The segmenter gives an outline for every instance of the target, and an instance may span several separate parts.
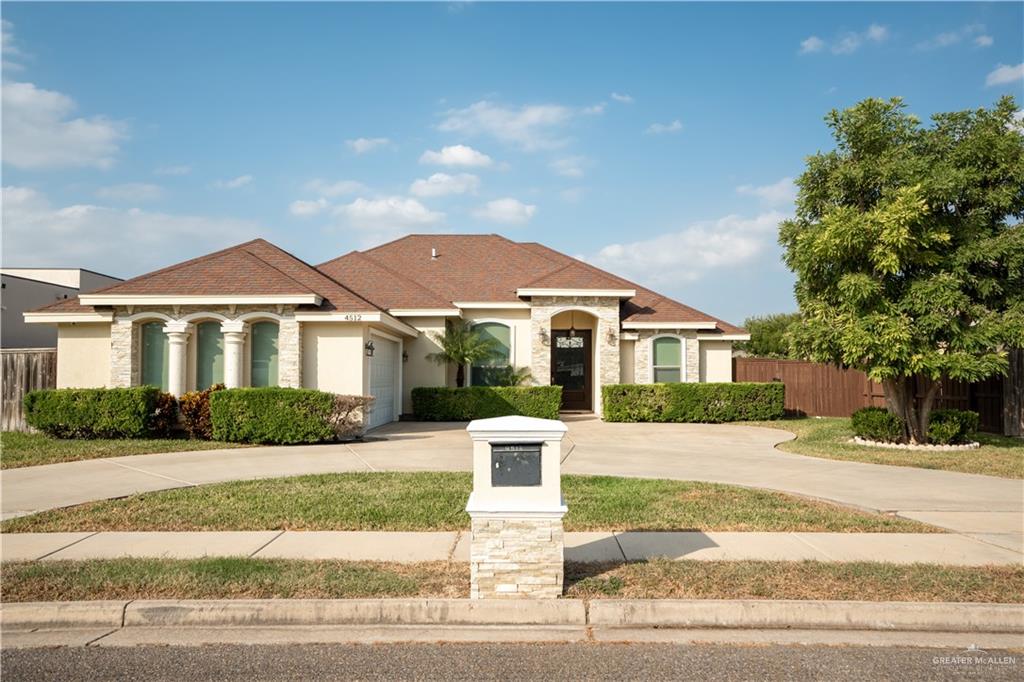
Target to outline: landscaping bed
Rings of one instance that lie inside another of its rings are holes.
[[[1024,440],[982,432],[975,433],[972,437],[980,443],[980,447],[967,450],[919,450],[880,448],[860,445],[849,442],[854,436],[849,418],[806,417],[764,422],[746,422],[750,425],[787,430],[795,434],[797,439],[778,444],[780,450],[805,455],[832,459],[961,472],[1019,479],[1024,478]]]
[[[469,592],[469,565],[464,562],[393,563],[232,558],[186,560],[138,559],[5,563],[0,589],[4,602],[157,599],[272,598],[355,598],[414,597],[466,598]],[[565,596],[576,598],[784,599],[1017,603],[1024,602],[1024,567],[964,567],[915,564],[736,561],[654,561],[619,564],[565,564]]]
[[[0,467],[8,469],[90,459],[170,452],[245,447],[240,444],[179,438],[95,439],[59,439],[41,433],[3,432],[0,436]]]
[[[116,531],[315,530],[447,531],[467,529],[470,521],[464,509],[473,481],[469,472],[378,472],[329,474],[223,483],[154,492],[53,510],[5,521],[0,528],[4,532]],[[940,532],[937,528],[913,521],[868,512],[776,492],[701,482],[567,475],[562,478],[564,495],[570,511],[565,518],[566,531],[685,530],[703,531],[856,532]]]

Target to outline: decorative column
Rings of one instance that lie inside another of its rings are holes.
[[[222,322],[221,329],[224,340],[224,379],[226,388],[238,388],[242,386],[244,374],[243,367],[245,332],[245,322],[238,320]]]
[[[168,364],[168,390],[172,395],[180,396],[186,392],[187,344],[192,325],[186,322],[173,321],[167,323],[164,327],[164,331],[168,338],[169,351]]]

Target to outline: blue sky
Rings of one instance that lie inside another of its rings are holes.
[[[792,277],[779,260],[775,225],[792,211],[792,178],[801,173],[804,156],[832,146],[822,119],[827,111],[869,97],[904,96],[910,110],[926,119],[932,112],[987,106],[1007,92],[1024,100],[1023,4],[303,4],[3,4],[3,264],[86,267],[126,277],[262,235],[313,264],[411,232],[497,232],[516,240],[542,241],[736,323],[753,314],[793,310]]]

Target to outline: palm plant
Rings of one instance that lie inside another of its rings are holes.
[[[498,346],[495,340],[484,336],[477,332],[465,321],[452,321],[446,324],[444,333],[431,333],[430,337],[437,343],[441,350],[427,355],[428,360],[445,365],[453,363],[456,367],[456,386],[462,388],[465,384],[465,367],[491,358],[497,354]]]

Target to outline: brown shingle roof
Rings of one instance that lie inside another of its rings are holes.
[[[317,266],[318,270],[325,273],[336,281],[356,290],[373,293],[368,295],[375,304],[385,309],[432,309],[451,308],[451,302],[403,275],[398,271],[358,251],[354,251]]]

